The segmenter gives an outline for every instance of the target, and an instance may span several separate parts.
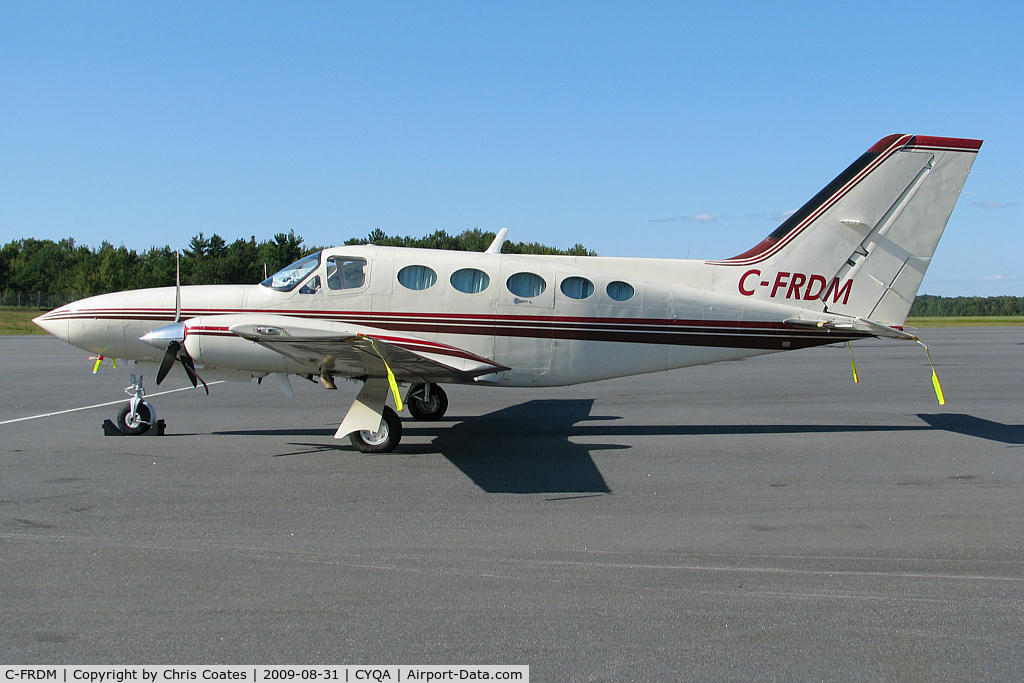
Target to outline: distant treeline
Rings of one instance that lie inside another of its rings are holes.
[[[57,241],[27,238],[10,242],[0,247],[0,301],[3,305],[53,307],[92,295],[120,290],[174,285],[175,279],[175,252],[168,246],[154,247],[142,252],[114,246],[105,240],[98,249],[76,244],[71,238]],[[290,231],[261,242],[252,237],[229,242],[215,233],[208,237],[201,233],[195,235],[180,256],[181,284],[223,284],[260,282],[268,275],[322,246],[305,246],[303,238]],[[364,238],[347,239],[344,244],[367,244],[476,251],[486,250],[496,233],[473,229],[454,236],[441,229],[421,238],[389,236],[378,228]],[[504,242],[502,253],[593,255],[597,254],[579,244],[566,251],[536,243]]]
[[[173,285],[175,280],[175,252],[168,246],[156,247],[140,252],[104,242],[96,249],[77,244],[70,238],[58,242],[28,238],[10,242],[0,247],[0,299],[3,305],[53,307],[91,295],[120,290]],[[229,242],[215,233],[208,237],[201,233],[195,235],[180,256],[182,284],[255,283],[284,266],[323,247],[303,245],[303,238],[290,231],[258,243],[254,237]],[[1024,297],[947,297],[919,295],[910,310],[909,316],[1024,316]],[[484,251],[496,234],[475,229],[452,235],[441,229],[419,238],[390,236],[376,228],[367,237],[344,240],[345,245],[373,243],[378,245],[474,251]],[[537,254],[560,254],[593,256],[597,254],[578,243],[566,251],[543,244],[505,241],[502,253]]]
[[[1006,296],[982,297],[945,297],[930,295],[920,295],[915,299],[908,316],[921,317],[999,316],[1024,316],[1024,297]]]
[[[365,244],[370,243],[381,246],[393,246],[483,252],[492,242],[496,233],[482,231],[478,229],[467,230],[457,235],[450,235],[442,229],[423,237],[416,238],[408,236],[402,237],[387,236],[381,229],[375,229],[364,238],[354,238],[344,241],[345,245]],[[597,252],[590,250],[578,243],[566,251],[534,242],[513,242],[505,241],[500,252],[508,254],[568,255],[577,256],[596,256]]]

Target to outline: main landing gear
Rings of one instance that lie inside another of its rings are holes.
[[[402,423],[397,413],[385,404],[389,390],[388,382],[381,378],[369,378],[350,408],[334,438],[349,437],[350,442],[358,451],[366,453],[380,453],[391,452],[399,445],[402,435]],[[413,417],[420,420],[438,420],[444,415],[448,407],[446,392],[437,385],[420,383],[411,386],[406,396],[406,402]]]
[[[380,425],[376,431],[362,430],[352,432],[349,436],[350,441],[355,448],[361,452],[368,453],[377,453],[390,452],[398,446],[402,435],[402,423],[396,412],[388,406],[384,406]]]
[[[406,397],[406,401],[411,415],[418,420],[431,421],[439,420],[445,413],[448,407],[448,399],[446,393],[439,385],[418,383],[411,386]]]

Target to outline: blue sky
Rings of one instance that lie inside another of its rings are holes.
[[[723,258],[750,248],[875,141],[894,131],[986,140],[921,291],[946,295],[1024,295],[1021,224],[1024,213],[1024,85],[1023,11],[1017,3],[554,3],[302,3],[218,2],[214,3],[0,2],[0,243],[23,237],[65,238],[96,247],[103,240],[137,249],[166,244],[181,248],[199,231],[261,240],[291,228],[312,244],[335,244],[378,227],[393,235],[510,227],[510,239],[569,246],[579,241],[605,255]]]

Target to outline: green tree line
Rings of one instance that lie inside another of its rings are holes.
[[[920,295],[915,299],[908,316],[924,317],[998,316],[1024,316],[1024,297],[1006,296],[980,297],[944,297],[932,295]]]
[[[141,252],[104,241],[97,250],[77,243],[70,238],[57,241],[27,238],[9,242],[0,248],[0,301],[3,305],[53,307],[92,295],[121,290],[174,285],[175,280],[175,253],[169,246],[153,247]],[[202,233],[195,235],[180,255],[181,284],[226,284],[255,283],[288,264],[323,247],[304,245],[304,240],[292,230],[259,243],[254,236],[229,242],[215,233],[208,237]],[[419,238],[390,236],[376,228],[365,237],[346,240],[344,244],[367,244],[475,251],[484,251],[496,234],[475,229],[454,236],[441,229]],[[566,251],[540,244],[505,241],[503,253],[593,255],[597,254],[579,244]]]
[[[372,243],[381,246],[393,246],[482,252],[489,246],[495,237],[495,233],[482,231],[478,229],[467,230],[457,235],[450,235],[442,229],[423,237],[390,237],[382,230],[378,228],[369,233],[365,238],[353,238],[345,241],[344,245],[351,245]],[[596,256],[596,252],[578,243],[569,249],[564,250],[534,242],[513,242],[505,241],[502,247],[502,253],[509,254]]]

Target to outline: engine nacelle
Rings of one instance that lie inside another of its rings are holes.
[[[301,367],[292,360],[254,342],[242,338],[231,332],[230,327],[251,319],[240,315],[221,315],[217,316],[199,316],[186,321],[185,347],[195,362],[206,368],[250,372],[254,375],[262,375],[270,373],[289,373],[308,374],[317,370]]]

